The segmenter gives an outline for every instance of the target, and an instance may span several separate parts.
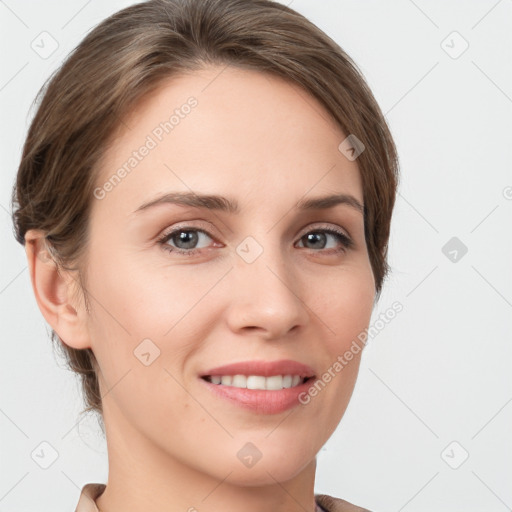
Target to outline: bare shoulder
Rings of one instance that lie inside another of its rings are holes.
[[[331,512],[372,512],[367,509],[357,506],[346,501],[342,499],[323,494],[316,494],[315,498],[318,504],[323,507],[326,511]]]

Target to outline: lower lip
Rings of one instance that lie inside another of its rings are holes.
[[[292,408],[300,404],[299,395],[307,392],[314,382],[316,378],[311,378],[304,383],[291,388],[284,388],[280,390],[258,390],[242,388],[211,383],[202,378],[199,379],[208,387],[208,389],[217,396],[228,400],[232,403],[243,408],[262,414],[277,414]]]

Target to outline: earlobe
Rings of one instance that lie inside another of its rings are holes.
[[[25,236],[25,248],[30,276],[32,286],[37,304],[46,321],[58,335],[62,341],[72,348],[79,349],[90,348],[86,319],[86,311],[82,304],[74,304],[73,299],[73,291],[79,287],[75,277],[68,271],[60,269],[49,251],[43,232],[36,230],[28,230]]]

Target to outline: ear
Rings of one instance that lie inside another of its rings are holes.
[[[39,308],[45,319],[64,343],[73,348],[78,349],[90,348],[89,336],[87,328],[87,318],[85,308],[82,304],[74,303],[74,291],[79,289],[77,278],[68,271],[59,268],[48,249],[44,234],[39,230],[28,230],[25,236],[25,248],[33,291]]]

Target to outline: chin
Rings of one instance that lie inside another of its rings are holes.
[[[253,446],[250,442],[242,444],[242,448],[235,448],[235,461],[231,464],[226,460],[224,476],[231,472],[228,479],[231,484],[258,487],[256,486],[274,485],[276,481],[283,482],[293,479],[311,463],[315,463],[317,453],[312,450],[310,454],[306,453],[304,443],[299,443],[296,437],[289,439],[289,444],[279,443],[273,443],[271,433],[269,438],[261,442],[255,441]]]
[[[227,479],[230,484],[245,487],[260,487],[274,485],[278,482],[283,483],[293,479],[308,465],[309,461],[297,467],[287,462],[277,460],[274,464],[269,460],[265,466],[261,461],[252,468],[238,468],[234,469]],[[225,473],[223,476],[219,475],[221,479],[225,477]]]

